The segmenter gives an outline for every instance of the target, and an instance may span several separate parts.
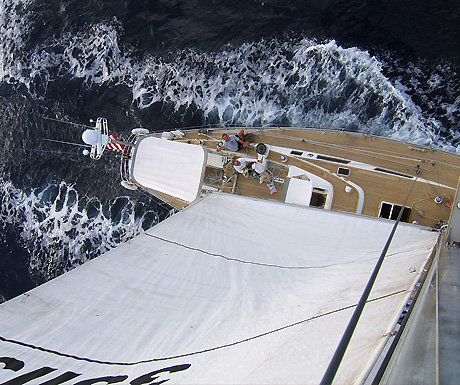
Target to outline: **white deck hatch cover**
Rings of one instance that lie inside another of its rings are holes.
[[[8,381],[41,368],[32,384],[44,383],[62,375],[73,376],[72,383],[104,377],[104,383],[145,384],[167,380],[175,384],[292,384],[319,383],[340,339],[392,228],[394,222],[224,194],[210,195],[130,241],[39,287],[0,305],[0,356],[17,360],[16,371],[0,366],[0,382]],[[394,326],[436,240],[437,234],[409,224],[400,224],[360,321],[333,384],[348,384],[360,382]]]
[[[206,165],[207,151],[203,146],[191,145],[182,142],[172,141],[147,136],[140,139],[133,157],[131,174],[134,181],[143,186],[178,198],[188,202],[192,202],[200,195],[202,182]]]
[[[287,203],[300,204],[298,205],[308,206],[310,205],[313,188],[313,184],[310,180],[306,180],[295,178],[290,178],[288,183],[286,196],[284,201]]]

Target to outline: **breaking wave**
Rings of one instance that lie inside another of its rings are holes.
[[[155,108],[163,115],[181,124],[190,111],[199,116],[203,124],[281,125],[349,129],[432,146],[460,153],[460,133],[458,129],[460,113],[460,87],[456,68],[447,62],[429,66],[421,60],[417,62],[398,61],[388,52],[375,57],[358,48],[343,48],[334,41],[320,42],[310,39],[265,40],[228,47],[218,52],[203,52],[183,50],[158,56],[148,53],[141,56],[131,47],[123,44],[123,28],[115,17],[112,22],[81,26],[76,30],[36,42],[32,38],[34,28],[43,25],[35,0],[2,0],[0,4],[0,85],[24,90],[34,98],[46,101],[52,83],[64,84],[73,79],[79,79],[87,88],[123,86],[129,88],[133,108],[144,110]],[[30,270],[39,281],[47,280],[127,240],[158,221],[158,214],[126,197],[119,197],[104,207],[97,198],[80,197],[75,187],[64,182],[57,182],[31,190],[22,190],[5,179],[0,179],[0,227],[10,225],[18,229],[18,241],[30,254]]]
[[[442,148],[451,151],[460,152],[460,134],[456,129],[458,122],[460,99],[455,77],[451,77],[452,69],[448,64],[439,64],[429,75],[419,65],[412,63],[406,68],[399,67],[392,81],[385,74],[384,62],[357,48],[342,48],[333,41],[321,43],[309,39],[281,41],[275,39],[245,44],[219,52],[178,51],[162,58],[147,54],[141,59],[134,57],[129,48],[120,46],[121,25],[115,19],[111,25],[101,24],[86,27],[84,32],[64,34],[59,40],[49,39],[27,55],[21,52],[22,31],[27,31],[27,19],[13,12],[13,18],[5,20],[5,5],[0,17],[2,31],[6,37],[3,41],[0,80],[24,85],[33,96],[44,97],[49,83],[63,77],[81,79],[87,87],[125,85],[131,90],[133,104],[142,110],[161,103],[164,113],[181,116],[191,109],[200,112],[204,123],[239,124],[267,126],[274,124],[323,128],[342,128],[360,131]],[[430,97],[433,93],[437,95],[435,112]],[[450,89],[443,98],[439,91]],[[414,103],[414,99],[422,101],[423,107]]]
[[[20,229],[18,242],[30,253],[30,263],[29,270],[36,281],[46,281],[105,252],[120,243],[125,242],[160,221],[155,212],[143,208],[126,197],[119,197],[104,207],[96,198],[80,197],[75,189],[64,182],[50,184],[45,187],[27,191],[16,188],[10,182],[0,181],[1,206],[0,211],[1,227],[12,225]]]

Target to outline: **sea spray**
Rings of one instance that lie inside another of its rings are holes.
[[[433,146],[451,151],[459,151],[460,134],[456,131],[460,101],[458,85],[450,67],[439,65],[434,73],[428,75],[416,64],[410,63],[405,72],[389,70],[383,61],[358,48],[343,48],[334,41],[320,43],[312,39],[264,40],[244,44],[217,52],[200,52],[193,50],[183,50],[160,57],[147,53],[142,57],[134,56],[130,47],[120,44],[121,25],[115,18],[111,24],[101,23],[87,26],[77,33],[65,33],[57,39],[47,39],[26,53],[21,49],[28,30],[27,17],[20,18],[16,10],[11,18],[5,18],[5,5],[0,27],[5,34],[1,41],[2,62],[0,80],[25,86],[29,93],[38,98],[46,97],[49,83],[64,79],[80,79],[86,88],[124,86],[131,90],[133,107],[143,110],[160,104],[162,113],[179,123],[189,110],[198,111],[202,118],[202,123],[237,124],[264,126],[275,124],[319,128],[344,128]],[[431,94],[436,94],[436,109],[428,100]],[[440,84],[445,88],[445,94],[440,94]],[[9,11],[17,9],[10,5]]]
[[[460,111],[460,86],[456,65],[443,61],[429,63],[421,59],[400,57],[396,53],[374,50],[376,57],[361,48],[347,48],[334,41],[318,41],[313,38],[289,37],[258,39],[212,51],[173,49],[160,55],[152,51],[140,53],[126,42],[136,41],[137,35],[126,38],[121,21],[110,17],[102,19],[99,14],[74,13],[81,8],[66,2],[50,3],[34,0],[2,0],[0,4],[0,96],[6,99],[17,92],[20,105],[43,104],[45,115],[82,123],[83,115],[100,113],[99,107],[110,110],[114,118],[130,115],[136,122],[146,116],[173,126],[184,125],[192,113],[201,123],[305,126],[317,128],[345,128],[429,145],[460,153],[459,115]],[[158,219],[154,205],[140,209],[129,199],[116,193],[107,205],[100,203],[102,196],[94,197],[96,178],[100,178],[100,163],[91,168],[73,167],[73,158],[67,157],[64,162],[48,148],[31,148],[31,138],[50,138],[49,126],[36,122],[40,115],[26,116],[27,109],[11,108],[0,129],[15,139],[8,148],[10,166],[1,177],[1,213],[2,225],[9,242],[18,242],[17,251],[28,250],[29,269],[40,280],[48,279],[91,258],[123,241]],[[6,172],[15,166],[26,177],[17,179],[28,186],[13,185]],[[121,88],[130,111],[107,99],[119,93]],[[109,122],[110,126],[125,134],[131,127]],[[103,184],[119,182],[107,169]],[[37,178],[27,163],[40,165],[41,178]],[[149,119],[144,119],[144,126],[152,130],[162,130]],[[66,184],[66,172],[73,174],[72,181],[85,181],[74,185]],[[41,157],[21,157],[25,150],[36,155],[40,149]],[[58,181],[38,187],[34,185],[53,178]],[[72,140],[64,134],[63,140]]]
[[[80,197],[74,187],[62,182],[49,184],[43,188],[37,188],[30,191],[25,191],[17,188],[7,181],[1,181],[0,186],[1,205],[0,212],[1,226],[15,226],[18,230],[18,241],[30,254],[29,270],[35,280],[41,282],[48,280],[103,253],[121,243],[125,242],[158,222],[160,217],[154,211],[138,207],[139,203],[135,203],[125,196],[116,198],[103,206],[97,198]]]

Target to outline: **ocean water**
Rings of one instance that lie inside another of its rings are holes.
[[[340,128],[392,137],[460,153],[460,5],[453,1],[391,1],[378,6],[356,1],[227,0],[85,1],[0,0],[0,137],[4,146],[0,166],[0,301],[6,300],[77,266],[141,232],[170,215],[170,209],[139,192],[128,192],[119,185],[118,157],[110,152],[97,162],[84,157],[82,147],[51,142],[46,139],[79,143],[83,125],[100,116],[108,118],[110,131],[123,138],[136,126],[154,131],[201,124],[240,124],[264,126],[276,124],[322,128]]]

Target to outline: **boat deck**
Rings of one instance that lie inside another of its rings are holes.
[[[213,175],[212,189],[225,192],[283,201],[289,180],[287,167],[294,166],[318,176],[333,186],[333,199],[330,209],[392,219],[396,218],[413,184],[415,185],[410,195],[403,218],[407,222],[415,222],[425,226],[435,226],[441,222],[448,220],[460,173],[460,157],[450,153],[388,139],[341,131],[329,130],[264,128],[264,130],[247,130],[255,135],[255,142],[272,146],[268,157],[270,173],[274,179],[272,189],[251,176],[245,177],[241,174],[237,174],[230,165],[217,174],[213,167],[208,167],[206,175]],[[205,145],[211,154],[224,155],[227,162],[236,157],[258,158],[253,146],[236,152],[223,150],[217,153],[216,148],[223,134],[238,132],[238,127],[230,130],[222,129],[203,131],[185,131],[186,135],[181,141]],[[169,201],[176,206],[184,207],[184,202]],[[435,197],[441,197],[442,203],[435,202]],[[288,158],[286,162],[281,161],[282,154]],[[224,175],[228,180],[219,182]]]

